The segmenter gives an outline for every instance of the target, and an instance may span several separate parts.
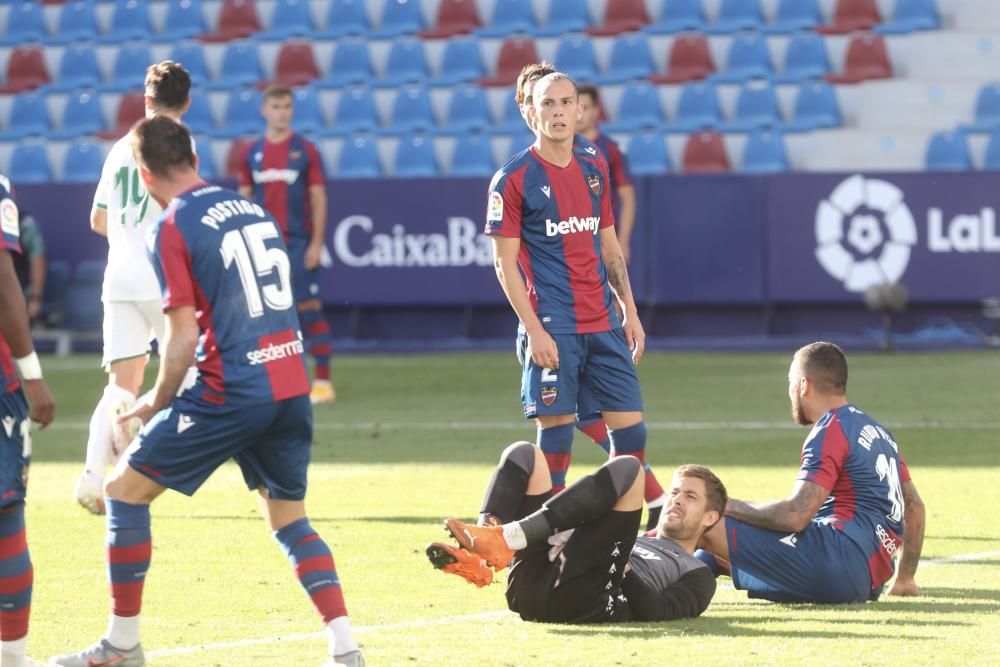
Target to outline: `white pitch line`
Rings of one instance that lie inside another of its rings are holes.
[[[1000,558],[1000,551],[983,552],[962,554],[956,556],[928,559],[923,559],[919,562],[923,565],[946,564],[959,563],[980,560],[988,560],[996,558]]]

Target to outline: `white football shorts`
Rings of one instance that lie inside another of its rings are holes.
[[[158,299],[141,301],[118,301],[104,302],[103,339],[103,355],[102,366],[107,372],[111,363],[149,354],[150,350],[150,340],[155,339],[162,344],[165,328],[165,317],[162,311],[162,301]]]

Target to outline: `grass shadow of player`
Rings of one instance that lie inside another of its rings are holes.
[[[867,632],[854,632],[837,629],[825,630],[814,630],[797,627],[770,627],[763,623],[769,623],[772,619],[755,623],[747,619],[719,617],[703,617],[698,619],[661,623],[633,623],[625,625],[600,625],[601,635],[609,635],[617,639],[659,639],[665,636],[686,637],[783,637],[795,639],[850,639],[869,640],[876,636],[897,640],[927,641],[933,638],[926,635],[904,634],[888,629],[884,636]],[[593,635],[595,628],[586,626],[551,626],[549,631],[554,634],[568,636]]]

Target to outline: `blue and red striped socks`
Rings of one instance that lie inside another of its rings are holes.
[[[618,447],[614,455],[630,454],[636,456],[642,462],[645,478],[645,487],[644,498],[650,509],[662,506],[665,501],[665,494],[663,489],[645,458],[645,448],[646,430],[643,422],[639,422],[642,426],[642,446],[639,453],[625,451],[621,448],[629,446],[629,435],[625,433],[626,443],[621,442],[622,435],[618,435]],[[577,420],[577,428],[589,437],[606,452],[611,456],[611,441],[609,431],[600,415],[595,415]],[[619,429],[619,431],[628,431],[628,429]]]
[[[152,553],[149,505],[137,505],[118,500],[107,498],[107,527],[108,571],[112,602],[112,611],[107,636],[108,641],[115,647],[127,650],[139,643],[139,616],[141,609],[144,581],[149,568]]]
[[[307,350],[314,358],[315,362],[314,371],[316,380],[325,381],[330,381],[330,358],[333,352],[332,337],[330,327],[322,310],[318,309],[300,310],[299,315]]]
[[[566,475],[572,458],[572,445],[575,427],[572,423],[545,428],[539,428],[537,432],[538,445],[544,454],[551,476],[553,494],[558,493],[564,489],[566,484]]]
[[[33,570],[26,541],[23,502],[0,514],[0,641],[4,644],[3,649],[6,654],[14,646],[8,646],[26,637],[28,631],[33,581]],[[20,649],[23,655],[23,644]]]

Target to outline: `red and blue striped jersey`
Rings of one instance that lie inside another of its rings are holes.
[[[0,252],[8,252],[21,255],[19,217],[17,208],[13,200],[9,180],[4,176],[0,175]],[[11,393],[18,390],[20,386],[19,378],[13,361],[13,357],[8,342],[0,334],[0,384],[4,393]]]
[[[272,214],[283,232],[285,241],[308,241],[313,227],[309,190],[309,186],[325,184],[325,179],[321,159],[313,144],[297,134],[293,134],[281,143],[273,143],[262,137],[247,147],[242,164],[239,185],[252,187],[252,199]]]
[[[614,216],[610,202],[607,166],[598,149],[588,142],[576,142],[573,149],[573,158],[567,167],[560,167],[544,160],[532,146],[516,155],[495,174],[490,187],[485,235],[521,238],[518,260],[532,305],[546,330],[552,333],[591,333],[607,331],[621,326],[602,257],[599,230],[614,226]]]
[[[309,384],[303,356],[303,343],[291,285],[290,262],[279,229],[272,216],[256,204],[230,190],[205,184],[175,198],[151,230],[149,238],[150,258],[159,279],[165,311],[186,306],[194,306],[200,331],[197,353],[199,380],[189,395],[216,404],[275,402],[308,393]]]
[[[854,406],[849,404],[825,414],[814,426],[803,446],[801,468],[797,479],[812,482],[831,492],[812,521],[831,525],[842,532],[859,546],[868,559],[873,591],[881,587],[893,574],[895,557],[902,543],[904,510],[902,484],[910,480],[910,474],[892,434],[878,422]]]
[[[618,188],[624,186],[633,184],[627,161],[618,144],[610,136],[600,133],[593,142],[605,157],[609,168],[609,188],[611,192],[613,209],[617,212],[619,204]]]

